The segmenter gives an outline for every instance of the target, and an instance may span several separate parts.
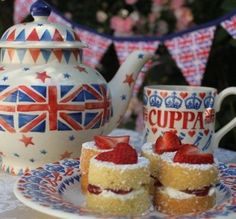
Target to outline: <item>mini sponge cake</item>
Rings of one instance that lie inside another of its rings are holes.
[[[158,181],[158,177],[160,161],[160,155],[154,152],[153,145],[150,143],[145,143],[142,148],[142,149],[141,153],[143,157],[147,158],[150,162],[150,176],[149,193],[153,195],[155,191],[155,185],[156,185]]]
[[[129,145],[126,143],[120,143],[111,151],[102,153],[91,159],[89,168],[88,183],[88,190],[86,194],[86,205],[91,211],[113,216],[137,216],[147,212],[150,207],[150,199],[148,191],[148,187],[150,180],[149,162],[146,158],[137,156],[137,152]]]
[[[218,181],[218,170],[214,162],[213,154],[205,153],[198,150],[197,146],[186,144],[182,144],[179,138],[174,132],[168,131],[163,134],[163,136],[158,137],[155,143],[145,143],[142,148],[142,155],[148,159],[149,159],[150,163],[151,178],[150,191],[154,198],[154,204],[159,212],[174,215],[179,215],[205,211],[213,207],[216,200],[215,185]]]
[[[129,136],[94,136],[94,141],[91,141],[83,143],[82,146],[80,161],[81,162],[80,166],[81,172],[81,189],[83,194],[87,191],[88,181],[88,175],[90,160],[93,157],[103,152],[108,151],[115,147],[116,144],[120,142],[124,142],[128,143],[129,141]]]
[[[184,145],[176,152],[169,152],[163,153],[160,157],[159,170],[159,174],[158,178],[162,186],[157,187],[154,199],[157,210],[172,215],[179,215],[188,213],[201,212],[205,211],[213,207],[216,201],[215,184],[218,180],[218,171],[211,154],[207,154],[200,152],[194,145]]]
[[[168,131],[163,134],[163,136],[158,137],[155,143],[150,143],[148,142],[143,145],[142,148],[141,152],[142,156],[146,157],[150,162],[151,181],[150,184],[150,194],[154,194],[155,186],[159,184],[158,176],[159,176],[160,156],[162,154],[165,152],[169,152],[178,150],[181,146],[181,142],[178,137],[173,132],[169,131]]]

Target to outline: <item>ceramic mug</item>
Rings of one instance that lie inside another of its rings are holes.
[[[207,87],[203,87],[164,85],[155,85],[153,86],[146,86],[144,89],[144,108],[145,138],[147,142],[155,142],[158,137],[166,131],[171,130],[177,134],[183,143],[189,143],[197,145],[202,151],[212,152],[218,146],[219,142],[224,135],[234,127],[236,126],[236,117],[223,127],[219,131],[215,132],[215,117],[220,108],[222,102],[225,97],[232,94],[236,94],[236,87],[231,87],[227,88],[218,94],[216,88]]]

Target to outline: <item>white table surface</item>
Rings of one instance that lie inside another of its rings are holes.
[[[16,199],[16,198],[13,193],[13,188],[15,183],[19,177],[20,176],[14,176],[7,174],[3,172],[0,172],[0,219],[52,219],[56,217],[49,216],[45,214],[38,212],[26,206]],[[217,159],[221,162],[228,163],[232,163],[232,162],[236,163],[236,152],[234,152],[227,150],[219,148],[216,152],[215,155]],[[112,134],[120,135],[127,134],[131,136],[131,143],[132,143],[136,146],[140,145],[141,142],[142,144],[142,135],[136,132],[128,130],[120,129],[115,129]]]

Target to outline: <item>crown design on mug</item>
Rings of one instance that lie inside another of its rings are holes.
[[[158,97],[157,91],[154,91],[154,94],[150,96],[150,101],[149,99],[150,103],[150,106],[154,106],[159,107],[161,106],[163,100],[162,99],[159,95]]]
[[[202,102],[201,99],[196,96],[198,94],[194,93],[190,96],[192,97],[187,98],[185,101],[185,105],[187,109],[199,109],[201,105]]]
[[[211,93],[205,98],[204,103],[205,108],[213,108],[214,104],[214,97]]]
[[[181,98],[177,97],[176,92],[172,92],[172,94],[165,99],[165,104],[167,108],[174,108],[179,109],[181,107],[182,103],[182,102]]]

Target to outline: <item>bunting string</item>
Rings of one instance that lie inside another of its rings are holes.
[[[118,37],[99,33],[94,30],[71,21],[64,17],[62,13],[55,8],[51,6],[52,12],[49,18],[50,21],[58,23],[72,27],[82,41],[86,42],[88,44],[89,48],[84,49],[83,58],[83,62],[94,69],[99,63],[109,47],[113,44],[120,64],[122,64],[129,54],[133,51],[139,49],[148,52],[155,53],[158,49],[160,44],[164,44],[167,48],[171,56],[182,73],[189,85],[197,86],[201,84],[205,71],[214,38],[216,27],[219,26],[223,27],[235,40],[236,38],[236,10],[231,12],[220,18],[202,25],[199,25],[181,32],[160,37]],[[17,23],[21,22],[29,13],[30,5],[37,0],[15,0],[14,7],[14,22]],[[147,72],[153,63],[147,62],[140,72],[133,91],[133,96],[137,95]]]

